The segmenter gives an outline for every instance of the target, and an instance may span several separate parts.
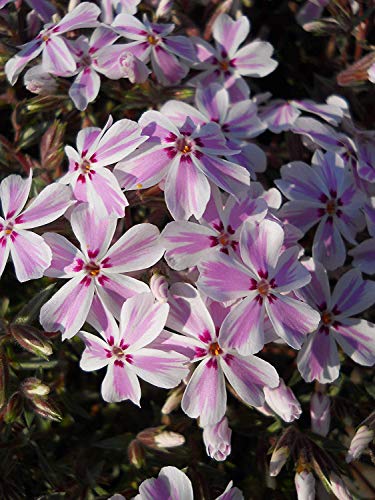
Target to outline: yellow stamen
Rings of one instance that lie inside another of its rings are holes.
[[[219,64],[220,67],[222,71],[227,71],[229,68],[229,62],[227,61],[221,61]]]
[[[156,45],[157,43],[157,39],[152,35],[148,35],[147,37],[147,41],[152,45]]]
[[[140,183],[139,183],[136,185],[137,189],[140,189],[144,186]]]
[[[263,295],[267,295],[269,290],[269,284],[267,281],[263,281],[263,280],[258,283],[257,287],[259,294]]]
[[[332,320],[332,316],[330,312],[324,312],[321,316],[321,320],[324,325],[328,325],[330,324]]]
[[[220,355],[222,353],[222,349],[221,348],[217,342],[215,342],[210,345],[209,350],[210,354],[216,356]]]

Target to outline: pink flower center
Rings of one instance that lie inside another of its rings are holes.
[[[214,342],[210,344],[208,351],[212,356],[219,356],[223,352],[218,342]]]
[[[90,56],[91,55],[85,54],[80,60],[80,64],[85,67],[87,67],[91,65],[92,64],[92,60]]]
[[[115,346],[112,348],[112,352],[115,357],[120,358],[124,357],[125,354],[124,353],[123,349],[117,346]]]
[[[330,200],[328,200],[326,204],[326,211],[328,215],[334,215],[336,212],[336,200],[332,199]]]
[[[8,223],[5,227],[5,231],[4,229],[5,235],[9,235],[13,232],[14,224],[13,222],[8,222]]]
[[[154,45],[154,46],[158,44],[159,40],[152,34],[149,34],[147,37],[147,42],[148,40],[149,44]]]
[[[228,71],[230,64],[228,60],[223,60],[219,62],[219,66],[222,71],[224,72]]]
[[[184,137],[177,139],[176,144],[176,148],[183,154],[187,154],[191,152],[193,148],[193,141],[189,140]]]
[[[330,325],[332,322],[332,314],[328,311],[326,311],[322,313],[321,318],[321,322],[326,326]]]
[[[86,174],[90,172],[91,166],[90,162],[86,159],[84,159],[81,164],[80,166],[81,170],[84,174]]]
[[[87,265],[86,263],[85,269],[88,275],[94,277],[96,277],[100,272],[100,265],[93,261],[90,261]]]
[[[263,296],[267,296],[268,294],[270,289],[270,285],[268,281],[264,279],[261,279],[257,284],[257,289],[259,294]]]

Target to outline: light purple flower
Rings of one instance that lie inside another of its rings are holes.
[[[299,248],[293,247],[282,252],[284,232],[280,225],[273,221],[265,219],[259,223],[244,222],[240,237],[240,252],[243,263],[232,257],[218,252],[215,259],[201,261],[199,265],[200,275],[197,284],[199,289],[216,301],[226,301],[244,298],[233,308],[224,321],[222,328],[226,334],[226,342],[229,347],[237,350],[244,355],[257,352],[264,347],[264,318],[268,316],[277,335],[282,338],[295,349],[299,349],[306,335],[317,327],[320,315],[308,305],[287,295],[290,292],[300,288],[310,281],[310,276],[306,269],[298,261]]]
[[[32,170],[27,180],[18,175],[10,175],[3,180],[0,185],[0,197],[4,218],[0,217],[0,277],[1,277],[10,252],[14,265],[17,279],[21,282],[42,277],[45,270],[50,265],[52,256],[51,249],[41,236],[28,230],[42,226],[55,220],[62,215],[72,203],[71,190],[67,187],[55,183],[45,187],[33,201],[22,211],[29,196],[32,182]]]
[[[226,141],[217,124],[211,123],[201,126],[197,126],[188,118],[182,127],[178,127],[160,112],[154,111],[147,111],[141,116],[139,123],[143,128],[143,133],[151,137],[140,150],[125,161],[116,165],[115,173],[122,187],[128,190],[150,187],[165,179],[164,187],[166,204],[175,220],[186,220],[193,214],[198,220],[203,214],[210,197],[210,180],[225,191],[236,197],[249,186],[250,178],[248,171],[239,165],[220,158],[220,156],[230,154],[231,150],[226,145]]]
[[[10,83],[14,85],[26,64],[42,53],[42,63],[44,71],[60,76],[70,76],[76,69],[76,63],[64,39],[61,35],[67,32],[81,28],[88,28],[98,26],[97,18],[100,13],[99,7],[92,3],[88,2],[83,2],[70,12],[63,17],[57,24],[47,24],[35,39],[23,45],[22,50],[8,61],[5,66],[5,72]]]
[[[147,68],[146,64],[128,50],[128,44],[117,44],[112,46],[102,48],[97,55],[96,61],[101,73],[105,75],[107,78],[117,80],[117,79],[126,78],[132,83],[144,83],[147,79],[151,71]]]
[[[51,248],[53,253],[52,263],[44,275],[70,280],[40,309],[40,322],[46,331],[61,331],[64,339],[73,337],[86,321],[94,296],[99,296],[111,313],[118,317],[124,301],[134,295],[150,291],[146,284],[125,274],[150,267],[160,259],[164,251],[159,241],[159,231],[154,225],[145,223],[131,227],[113,246],[109,248],[116,226],[116,219],[109,217],[102,219],[84,203],[75,209],[71,216],[72,229],[81,246],[81,251],[60,234],[47,233],[42,236]]]
[[[113,13],[119,14],[121,13],[134,15],[137,11],[137,7],[141,0],[101,0],[102,19],[105,24],[111,24],[114,18]]]
[[[310,403],[310,409],[311,427],[313,432],[322,436],[326,437],[329,431],[331,418],[330,407],[331,406],[330,399],[328,396],[319,392],[314,392],[311,398]]]
[[[271,58],[273,51],[272,45],[267,42],[256,40],[239,49],[240,45],[244,42],[250,31],[250,24],[247,16],[242,16],[235,21],[226,14],[220,14],[213,25],[213,37],[215,41],[215,48],[208,43],[201,39],[196,39],[197,55],[200,62],[195,67],[203,72],[189,81],[193,85],[201,85],[206,86],[213,82],[218,82],[227,89],[233,102],[249,98],[249,88],[242,76],[263,77],[274,71],[278,64],[275,60]]]
[[[228,420],[225,416],[217,423],[212,425],[208,425],[203,428],[203,440],[206,448],[206,452],[208,456],[218,461],[224,461],[231,452],[231,436],[232,432],[228,424]]]
[[[312,259],[304,262],[305,267],[310,271],[312,278],[309,284],[295,292],[315,308],[320,311],[321,319],[317,330],[308,336],[297,358],[298,369],[305,381],[310,382],[317,379],[320,383],[331,383],[339,377],[340,363],[336,342],[354,362],[364,366],[372,366],[375,362],[375,325],[365,320],[351,317],[366,309],[373,304],[375,295],[375,283],[363,280],[360,272],[354,269],[347,272],[340,278],[331,295],[327,273],[323,266]]]
[[[166,248],[165,258],[170,267],[177,270],[182,270],[197,265],[201,260],[209,255],[214,259],[217,252],[228,254],[239,253],[239,241],[242,225],[245,220],[259,221],[264,218],[267,212],[267,203],[261,198],[255,199],[250,196],[248,191],[243,192],[238,202],[231,194],[224,203],[222,195],[216,186],[211,185],[211,196],[204,213],[198,224],[194,222],[184,221],[175,221],[167,224],[162,233],[163,240]]]
[[[364,241],[354,248],[349,251],[348,254],[353,257],[353,266],[357,267],[361,272],[365,273],[370,275],[375,274],[375,238],[371,238]]]
[[[152,348],[151,343],[161,332],[168,316],[169,306],[155,302],[151,293],[142,293],[128,299],[122,306],[119,327],[99,299],[95,299],[87,321],[101,334],[102,338],[86,332],[80,331],[79,336],[84,342],[86,347],[82,355],[80,366],[84,371],[93,371],[107,366],[107,372],[102,384],[101,394],[104,400],[108,402],[117,402],[129,399],[140,407],[141,389],[138,377],[158,387],[171,388],[176,387],[188,373],[188,369],[184,367],[185,357],[180,354],[171,351],[167,352]]]
[[[42,65],[37,65],[27,70],[24,76],[24,82],[26,89],[33,93],[41,95],[52,95],[56,93],[57,87],[57,83],[55,78],[48,73],[44,72]]]
[[[106,27],[102,26],[94,30],[89,40],[84,35],[75,40],[66,42],[76,62],[76,71],[77,75],[72,85],[69,90],[69,95],[73,101],[77,109],[82,110],[86,109],[87,105],[97,97],[100,87],[100,77],[98,73],[102,72],[98,59],[104,47],[107,51],[110,47],[119,37],[114,31]]]
[[[225,385],[226,378],[240,398],[247,404],[254,406],[261,406],[264,401],[263,386],[276,387],[279,382],[279,378],[273,366],[263,360],[252,355],[242,356],[229,345],[231,331],[225,328],[225,320],[221,327],[216,327],[209,311],[195,289],[190,284],[178,283],[171,286],[169,302],[170,306],[170,314],[167,321],[167,326],[187,337],[191,344],[191,363],[199,362],[188,383],[182,399],[181,406],[184,412],[192,418],[200,418],[200,426],[212,425],[220,421],[225,414],[227,403],[227,395]]]
[[[281,378],[278,387],[274,388],[264,387],[265,400],[268,406],[285,421],[289,423],[299,418],[302,412],[301,406],[290,387],[286,387],[284,380]]]
[[[313,257],[324,264],[329,269],[335,269],[344,263],[346,256],[346,250],[343,237],[352,244],[356,244],[355,237],[357,232],[364,228],[364,217],[360,210],[363,204],[363,198],[353,184],[353,179],[349,172],[345,169],[343,161],[338,155],[330,152],[323,154],[318,150],[313,157],[311,166],[299,161],[293,162],[283,166],[281,170],[282,179],[275,181],[276,185],[289,200],[282,208],[279,213],[280,217],[296,226],[305,233],[312,227],[318,224],[312,248]]]
[[[300,472],[296,472],[295,479],[295,484],[297,495],[298,500],[315,500],[315,485],[316,481],[312,473],[307,470],[303,470]]]
[[[137,123],[127,119],[123,119],[114,123],[110,116],[103,129],[92,127],[88,127],[80,131],[77,136],[77,150],[67,145],[65,151],[69,159],[69,172],[62,177],[59,182],[71,185],[75,198],[79,201],[88,203],[95,211],[99,219],[111,214],[123,218],[125,209],[128,203],[115,177],[110,170],[104,167],[111,165],[127,156],[146,140],[146,136],[141,136],[141,129]]]
[[[151,65],[157,79],[162,84],[166,86],[175,84],[185,77],[192,62],[196,60],[196,56],[194,46],[189,38],[182,36],[169,36],[174,28],[174,24],[162,24],[150,23],[145,15],[142,22],[133,16],[126,14],[119,14],[111,25],[119,34],[132,41],[132,42],[126,45],[126,49],[143,62],[148,63],[151,59]]]

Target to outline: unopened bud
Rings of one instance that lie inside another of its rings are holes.
[[[219,422],[213,425],[208,425],[204,427],[203,432],[203,439],[206,449],[207,455],[214,459],[218,461],[224,461],[231,452],[231,436],[232,432],[228,424],[228,419],[224,416]]]
[[[332,472],[330,475],[329,480],[330,486],[333,494],[340,500],[352,500],[352,496],[349,491],[341,477],[336,474],[337,473]]]
[[[358,429],[351,442],[349,450],[346,457],[346,462],[349,463],[359,458],[363,452],[368,446],[370,442],[374,439],[374,430],[370,429],[367,425],[361,425]]]
[[[52,95],[56,93],[57,88],[57,84],[55,79],[48,73],[43,70],[42,65],[38,65],[31,68],[25,73],[24,78],[24,84],[27,90],[35,94],[42,95]]]
[[[315,392],[311,398],[310,407],[311,427],[313,432],[320,435],[326,437],[329,431],[331,417],[330,412],[330,398],[326,395],[321,393]]]
[[[7,404],[4,417],[4,420],[7,424],[12,423],[18,419],[21,415],[23,411],[23,400],[22,396],[19,392],[15,392],[10,398]]]
[[[161,17],[166,17],[170,12],[174,3],[173,0],[160,0],[155,14],[157,19]]]
[[[298,418],[302,412],[301,407],[292,390],[286,386],[284,380],[280,378],[280,382],[278,387],[272,389],[266,386],[264,389],[265,399],[270,408],[286,422],[291,422]]]
[[[43,417],[55,421],[62,421],[62,416],[55,404],[48,400],[44,399],[40,397],[36,397],[31,400],[32,402],[34,411]]]
[[[157,274],[153,274],[150,280],[150,287],[153,294],[156,299],[160,302],[167,302],[168,298],[168,291],[169,285],[167,280],[164,275]]]
[[[162,414],[167,415],[168,415],[177,408],[179,407],[181,402],[184,390],[184,388],[178,388],[173,390],[167,398],[161,410]]]
[[[137,438],[143,445],[153,449],[168,448],[179,446],[185,443],[185,437],[180,434],[170,431],[163,431],[161,427],[154,427],[152,428],[148,428],[138,433]]]
[[[42,333],[35,328],[27,325],[16,324],[12,324],[9,326],[9,330],[15,340],[19,343],[21,347],[32,353],[45,358],[52,354],[52,348],[50,344],[42,337]]]
[[[22,386],[22,390],[25,396],[32,400],[36,396],[43,397],[49,394],[50,390],[48,386],[44,384],[37,378],[32,377],[23,381]]]
[[[145,454],[144,449],[141,443],[136,439],[135,439],[130,442],[130,443],[128,447],[128,456],[130,463],[136,467],[137,468],[141,468],[144,463],[145,459]]]
[[[270,476],[277,476],[288,459],[290,454],[290,449],[286,446],[282,446],[280,447],[275,449],[272,454],[269,467],[269,472]]]
[[[297,471],[295,478],[295,484],[298,500],[315,500],[315,479],[312,473],[305,469],[300,472]]]

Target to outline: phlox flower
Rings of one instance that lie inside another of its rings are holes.
[[[1,277],[10,252],[13,262],[17,278],[21,282],[42,277],[45,270],[50,265],[52,256],[51,249],[41,236],[28,230],[42,226],[55,220],[62,215],[73,202],[70,188],[55,183],[44,188],[22,212],[30,193],[32,181],[32,170],[27,180],[18,175],[10,175],[3,180],[0,185],[0,199],[4,218],[0,217],[0,277]]]
[[[145,15],[143,19],[143,23],[135,17],[127,14],[119,14],[111,25],[119,34],[132,41],[125,46],[126,49],[145,63],[151,61],[151,65],[157,79],[161,84],[166,86],[176,84],[187,75],[191,62],[196,60],[195,50],[190,38],[183,36],[169,36],[174,28],[174,24],[162,24],[150,23]]]
[[[126,157],[148,138],[141,135],[141,129],[137,123],[127,119],[123,119],[114,123],[110,116],[103,129],[95,127],[88,127],[80,131],[77,136],[77,151],[70,146],[65,146],[65,151],[69,159],[69,171],[58,182],[71,184],[75,198],[79,201],[88,203],[96,211],[98,218],[113,214],[123,218],[125,209],[128,204],[116,178],[110,170],[105,167],[110,165]]]
[[[284,231],[276,221],[265,219],[257,223],[244,221],[240,237],[240,253],[242,262],[232,255],[217,253],[215,258],[203,260],[198,264],[200,274],[197,285],[200,290],[216,301],[242,300],[236,304],[225,319],[222,327],[226,332],[226,345],[244,355],[257,352],[264,347],[264,319],[268,317],[277,335],[295,349],[299,349],[306,334],[314,330],[319,322],[319,314],[307,304],[286,295],[310,282],[309,272],[298,260],[299,248],[293,247],[283,251]]]
[[[239,201],[230,194],[224,203],[220,190],[215,186],[211,185],[211,196],[204,213],[198,223],[187,221],[175,221],[168,223],[162,233],[163,240],[166,250],[165,258],[170,267],[177,270],[182,270],[197,265],[202,258],[207,259],[209,254],[214,260],[217,252],[222,252],[228,255],[239,251],[239,239],[242,225],[245,220],[259,221],[264,218],[267,212],[267,204],[264,199],[251,197],[249,191],[244,191]]]
[[[215,43],[215,48],[208,43],[201,39],[196,39],[197,57],[200,62],[193,67],[204,71],[191,80],[189,84],[196,85],[200,84],[204,86],[215,81],[221,83],[228,91],[232,101],[247,99],[249,95],[249,88],[242,76],[263,77],[274,71],[278,64],[275,60],[271,58],[273,51],[272,45],[267,42],[256,40],[239,49],[240,45],[244,42],[250,31],[250,22],[246,16],[242,16],[235,21],[226,14],[222,14],[217,17],[212,32]]]
[[[275,181],[276,185],[289,200],[280,210],[279,216],[296,226],[305,233],[312,227],[318,224],[313,243],[312,252],[314,259],[319,261],[329,269],[335,269],[344,263],[346,256],[346,250],[343,237],[352,244],[356,244],[355,237],[357,232],[364,228],[364,217],[360,210],[363,204],[363,199],[353,183],[353,176],[345,169],[343,160],[336,154],[329,152],[324,154],[318,150],[313,157],[311,166],[299,161],[293,162],[283,166],[281,170],[282,179]]]
[[[156,226],[146,223],[133,226],[109,249],[116,226],[116,219],[112,217],[101,219],[85,203],[74,209],[71,216],[72,229],[81,246],[81,251],[63,236],[53,233],[47,233],[42,236],[51,248],[53,253],[52,263],[44,275],[65,279],[69,280],[40,310],[40,322],[46,331],[61,331],[64,339],[73,337],[85,322],[94,297],[98,295],[114,316],[119,317],[123,302],[130,297],[137,294],[150,291],[146,284],[125,274],[144,269],[153,265],[161,258],[164,250],[159,241],[159,232]]]
[[[97,97],[100,89],[100,77],[97,73],[101,73],[101,69],[98,59],[102,50],[112,45],[119,37],[114,31],[106,27],[101,26],[93,31],[90,40],[85,36],[81,36],[75,40],[66,42],[76,62],[76,71],[77,75],[69,90],[69,95],[73,101],[77,109],[82,110],[86,109],[87,105]]]
[[[99,7],[92,3],[88,2],[83,2],[76,7],[62,18],[57,24],[50,23],[45,25],[43,29],[34,40],[28,42],[22,46],[22,50],[8,61],[5,66],[5,73],[11,85],[15,84],[20,74],[28,62],[32,60],[42,53],[42,63],[44,71],[59,76],[69,76],[76,70],[76,63],[64,39],[61,35],[67,32],[81,28],[88,28],[98,26],[97,18],[100,13]]]
[[[264,401],[263,386],[276,387],[279,382],[279,377],[274,367],[265,361],[251,354],[244,356],[231,347],[231,331],[227,328],[225,318],[220,327],[216,327],[212,316],[195,288],[185,283],[177,283],[171,286],[169,297],[170,312],[167,322],[167,327],[181,333],[189,339],[191,363],[199,363],[189,381],[182,398],[181,405],[184,412],[192,418],[200,418],[200,426],[212,425],[220,421],[225,414],[227,403],[227,396],[225,384],[226,378],[240,398],[247,404],[254,406],[261,406]]]
[[[178,385],[187,374],[188,370],[184,365],[186,358],[182,355],[175,352],[159,350],[152,347],[151,343],[161,332],[168,316],[169,306],[155,301],[151,293],[142,293],[128,299],[122,306],[119,327],[108,310],[98,298],[95,299],[87,321],[100,333],[102,338],[86,332],[80,331],[79,336],[84,342],[86,347],[82,355],[80,366],[84,371],[93,371],[107,366],[107,372],[102,384],[101,392],[104,400],[108,402],[118,402],[128,399],[140,407],[141,389],[138,377],[158,387],[167,388],[172,388]]]
[[[353,361],[364,366],[372,366],[375,362],[375,325],[365,320],[351,317],[366,309],[374,303],[375,291],[375,282],[363,280],[360,272],[354,269],[347,272],[340,278],[331,295],[327,272],[319,262],[315,262],[311,259],[303,263],[310,272],[313,280],[307,285],[295,292],[320,312],[320,321],[317,329],[308,336],[297,358],[298,369],[305,381],[310,382],[316,380],[323,384],[332,382],[338,378],[340,369],[340,362],[337,347],[337,343]]]
[[[275,413],[281,417],[284,421],[289,423],[299,418],[302,412],[301,406],[294,394],[291,388],[286,385],[283,379],[280,379],[279,385],[275,388],[264,387],[266,407],[268,407]]]
[[[152,478],[144,480],[139,488],[139,494],[135,496],[133,500],[164,500],[168,499],[179,500],[194,500],[193,490],[191,482],[187,476],[181,471],[175,467],[171,466],[166,466],[161,469],[157,478]],[[216,498],[215,500],[243,500],[243,493],[237,488],[232,486],[232,482],[230,482],[223,494]]]
[[[316,497],[315,493],[316,481],[313,473],[308,471],[307,469],[304,469],[296,472],[294,480],[298,500],[314,500]]]
[[[146,144],[137,152],[125,161],[117,164],[114,172],[123,188],[129,190],[150,187],[165,179],[164,191],[166,204],[175,220],[186,220],[193,214],[198,220],[203,214],[210,196],[210,180],[225,191],[235,196],[249,187],[250,177],[248,171],[239,165],[220,158],[220,156],[235,153],[227,147],[225,138],[222,134],[218,125],[214,123],[196,126],[189,117],[181,127],[177,127],[174,123],[161,113],[156,111],[147,111],[141,116],[139,123],[143,128],[143,133],[150,137]]]
[[[230,153],[230,160],[247,168],[250,172],[252,178],[256,178],[256,172],[262,172],[266,169],[267,159],[262,149],[257,145],[244,142],[261,134],[266,128],[266,124],[259,119],[257,106],[251,99],[245,99],[231,104],[228,91],[221,84],[213,83],[204,87],[198,86],[195,95],[195,107],[180,101],[170,100],[159,110],[179,127],[183,125],[187,116],[197,125],[203,125],[210,122],[219,124],[222,132],[227,140],[227,146],[232,149],[237,150],[235,154]]]

